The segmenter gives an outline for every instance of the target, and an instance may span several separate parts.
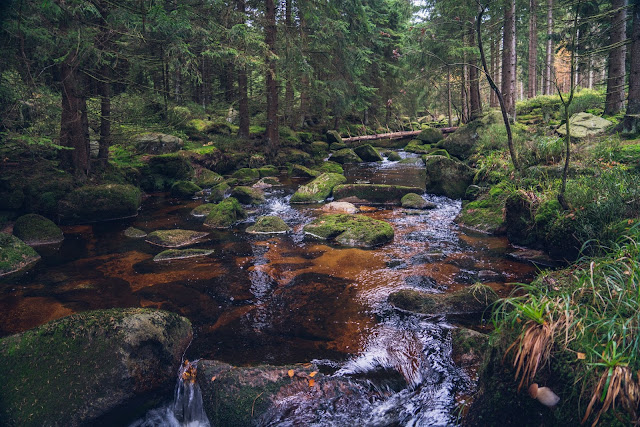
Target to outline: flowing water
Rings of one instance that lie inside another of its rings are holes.
[[[361,390],[346,404],[327,405],[322,399],[288,398],[279,403],[261,420],[264,425],[309,425],[308,411],[319,414],[316,425],[455,425],[457,404],[474,389],[471,377],[452,362],[450,330],[453,326],[448,320],[406,313],[393,309],[387,301],[389,293],[407,288],[439,293],[452,292],[481,280],[503,295],[510,290],[509,282],[531,280],[536,270],[507,256],[512,249],[504,238],[475,234],[461,229],[453,222],[460,209],[460,201],[426,194],[422,197],[437,204],[437,209],[413,212],[398,208],[367,208],[363,214],[392,223],[395,231],[394,242],[376,249],[340,248],[304,236],[302,226],[323,213],[318,206],[291,206],[288,199],[302,181],[283,178],[284,186],[267,189],[267,203],[254,210],[243,224],[227,231],[209,230],[189,212],[203,201],[176,202],[163,195],[150,195],[137,218],[111,222],[62,228],[66,237],[60,248],[40,249],[43,259],[25,275],[0,282],[0,335],[5,335],[31,328],[50,320],[76,312],[108,307],[155,307],[177,312],[191,319],[196,335],[186,357],[193,359],[216,359],[236,365],[315,362],[326,375],[357,381]],[[181,228],[211,232],[194,247],[214,249],[208,257],[154,263],[153,256],[163,249],[123,236],[123,231],[130,225],[149,232],[158,229]],[[344,170],[349,182],[366,182],[417,186],[424,188],[425,172],[420,163],[405,153],[403,162],[351,165]],[[258,215],[280,215],[294,230],[290,234],[265,237],[246,234],[244,230]],[[188,425],[166,407],[163,418],[145,425]],[[169,414],[184,424],[171,424]]]

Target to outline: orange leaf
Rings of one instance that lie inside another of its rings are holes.
[[[313,387],[315,385],[315,381],[312,377],[310,380],[309,378],[309,387]]]
[[[294,370],[290,369],[289,371],[288,369],[288,376],[292,378],[294,375]]]
[[[212,382],[216,380],[216,376],[213,376],[211,379]]]
[[[578,352],[577,355],[577,359],[582,360],[586,359],[586,354],[584,353]]]
[[[308,375],[311,379],[312,378],[317,374],[317,371],[312,371],[314,372],[312,372]]]

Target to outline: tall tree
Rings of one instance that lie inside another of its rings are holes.
[[[547,0],[547,27],[546,44],[545,67],[543,87],[544,87],[543,94],[547,95],[551,95],[553,91],[554,59],[555,59],[554,43],[553,38],[554,27],[553,10],[553,0]]]
[[[630,63],[629,86],[628,99],[626,113],[624,121],[624,131],[628,133],[638,133],[640,130],[640,0],[633,0],[632,17],[633,21],[632,28],[632,42],[630,48]]]
[[[244,61],[236,66],[238,89],[238,94],[239,98],[238,103],[238,115],[239,123],[238,136],[241,138],[248,138],[250,133],[249,130],[250,126],[249,107],[248,88],[247,67]],[[239,16],[240,24],[244,26],[246,17],[246,5],[245,0],[237,0],[236,6]],[[246,51],[246,42],[244,45]]]
[[[530,0],[529,5],[529,12],[530,16],[529,27],[529,42],[528,63],[528,90],[527,95],[529,99],[536,96],[537,89],[536,85],[537,81],[537,47],[538,43],[537,30],[537,4],[538,0]]]
[[[268,154],[272,156],[276,153],[279,143],[278,120],[278,91],[276,77],[276,8],[274,0],[265,0],[265,41],[267,48],[266,65],[267,63],[266,78],[266,91],[267,111],[266,142]]]
[[[516,50],[516,4],[515,0],[505,0],[504,5],[503,51],[502,62],[502,86],[501,90],[507,112],[510,118],[514,121],[515,117],[516,89],[516,67],[517,63]]]
[[[482,107],[479,82],[478,64],[476,52],[475,31],[475,14],[470,21],[470,24],[468,33],[469,41],[469,46],[473,48],[473,50],[469,56],[469,115],[471,121],[479,117],[482,113]]]
[[[610,32],[610,49],[608,61],[607,91],[605,105],[605,114],[612,115],[621,111],[624,107],[625,71],[625,63],[626,49],[625,45],[626,37],[626,12],[627,0],[612,0],[612,18]]]

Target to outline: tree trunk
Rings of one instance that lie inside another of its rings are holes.
[[[447,108],[448,124],[450,128],[452,125],[452,106],[451,85],[451,75],[450,70],[448,64],[447,67]]]
[[[545,69],[544,88],[543,95],[551,95],[553,91],[552,81],[554,77],[554,62],[555,56],[553,38],[554,21],[553,20],[553,0],[548,0],[547,5],[547,33],[546,52]]]
[[[491,56],[490,69],[490,75],[494,81],[498,81],[497,74],[499,73],[497,72],[499,61],[498,59],[499,55],[499,43],[497,37],[493,36],[490,41],[490,52]],[[490,92],[490,107],[495,108],[499,106],[498,99],[495,92],[492,89]]]
[[[88,134],[88,122],[86,118],[86,105],[77,68],[77,64],[74,64],[74,58],[68,58],[61,65],[62,103],[60,138],[60,145],[73,149],[61,151],[63,166],[74,174],[79,180],[85,181],[90,171],[90,158]]]
[[[472,54],[470,58],[469,75],[469,85],[470,89],[469,93],[470,105],[470,121],[480,117],[482,113],[482,107],[480,94],[479,79],[477,55]],[[470,21],[469,34],[469,47],[475,47],[475,23],[473,19]]]
[[[466,51],[463,51],[463,60],[461,72],[462,73],[461,80],[461,103],[462,123],[467,123],[469,120],[469,104],[467,88],[468,80],[468,57]],[[466,47],[466,37],[464,33],[463,34],[462,45]]]
[[[529,49],[528,80],[528,90],[527,94],[528,98],[532,98],[536,96],[537,90],[536,86],[537,78],[537,23],[537,0],[530,0],[529,42]]]
[[[276,81],[276,9],[274,0],[266,0],[266,9],[265,42],[268,48],[266,61],[267,65],[266,81],[267,123],[266,137],[267,153],[270,156],[274,156],[279,146],[278,119],[277,115],[278,109],[278,91]]]
[[[293,113],[294,94],[293,81],[293,74],[291,70],[292,66],[288,66],[286,70],[285,99],[285,124],[289,126],[294,126]],[[292,16],[292,0],[285,0],[285,57],[288,65],[291,61],[291,41],[293,29]]]
[[[628,133],[638,133],[640,130],[640,2],[635,1],[632,9],[633,19],[631,52],[630,53],[630,63],[629,86],[628,101],[626,113],[624,120],[624,131]]]
[[[309,92],[310,86],[309,79],[306,73],[303,70],[300,80],[300,98],[299,117],[298,122],[300,127],[304,128],[305,126],[310,103]],[[307,47],[306,21],[299,4],[298,9],[299,33],[303,49]]]
[[[238,105],[238,113],[239,123],[238,136],[241,138],[249,138],[250,132],[249,130],[250,126],[248,89],[247,69],[245,64],[240,64],[237,68],[236,73],[237,71],[238,94],[239,98]],[[240,15],[240,19],[241,23],[245,23],[246,19],[245,15],[246,13],[246,7],[245,0],[237,0],[237,8]]]
[[[505,0],[504,28],[503,43],[502,72],[502,86],[501,90],[505,105],[506,110],[511,120],[515,120],[516,86],[516,39],[515,0]]]
[[[101,99],[100,132],[98,160],[104,165],[108,163],[109,149],[111,145],[111,101],[111,71],[109,65],[102,66],[102,81],[98,82]]]
[[[621,111],[624,105],[625,65],[625,60],[626,48],[624,44],[626,37],[626,0],[612,0],[612,9],[615,11],[612,20],[610,32],[610,41],[611,49],[609,53],[608,65],[607,90],[604,113],[608,115],[612,115]]]

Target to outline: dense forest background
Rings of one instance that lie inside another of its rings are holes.
[[[216,133],[263,140],[268,153],[276,153],[283,127],[295,130],[338,130],[344,135],[368,134],[392,130],[417,129],[427,121],[449,126],[470,121],[489,107],[498,107],[498,98],[489,86],[480,65],[476,21],[481,10],[480,30],[486,54],[487,72],[500,88],[510,117],[517,118],[516,101],[543,95],[553,96],[576,89],[584,91],[573,111],[593,109],[611,116],[622,112],[629,93],[629,118],[637,113],[637,67],[633,64],[639,31],[632,32],[638,5],[627,5],[626,0],[606,1],[515,0],[486,2],[441,0],[416,3],[404,0],[247,2],[243,1],[20,1],[7,2],[3,12],[0,76],[0,126],[5,145],[27,147],[31,152],[44,148],[58,150],[64,166],[82,180],[108,158],[110,150],[143,129],[188,134],[191,129],[208,125]],[[94,141],[95,160],[91,160],[90,141]],[[556,108],[560,100],[548,100]],[[545,109],[544,120],[552,119]]]

